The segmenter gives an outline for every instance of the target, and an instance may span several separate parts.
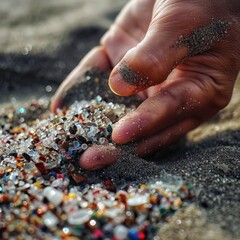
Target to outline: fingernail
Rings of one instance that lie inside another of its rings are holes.
[[[137,92],[137,88],[133,85],[128,84],[119,73],[119,69],[117,69],[115,68],[112,72],[109,78],[109,86],[112,91],[116,94],[122,96],[127,96],[135,94]]]

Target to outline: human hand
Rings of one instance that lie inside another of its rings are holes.
[[[114,93],[124,96],[139,94],[144,100],[137,109],[120,120],[113,129],[112,138],[117,144],[124,144],[135,141],[137,155],[143,156],[152,153],[173,143],[189,131],[213,116],[228,104],[231,97],[234,84],[240,65],[240,2],[236,0],[195,1],[169,0],[162,1],[158,0],[132,0],[125,7],[119,15],[114,23],[101,40],[101,45],[93,49],[80,63],[62,84],[53,98],[51,109],[54,111],[63,104],[61,100],[62,92],[74,86],[86,70],[93,67],[102,70],[113,69],[109,78],[109,85]],[[110,164],[116,160],[117,156],[114,149],[103,149],[96,146],[88,149],[82,156],[80,162],[81,167],[88,169],[94,169]]]

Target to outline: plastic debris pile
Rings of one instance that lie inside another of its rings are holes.
[[[178,209],[184,206],[187,201],[193,197],[191,187],[183,183],[182,179],[166,174],[162,177],[142,184],[129,184],[120,188],[110,178],[98,184],[89,185],[86,178],[78,165],[80,156],[86,149],[94,144],[114,144],[111,140],[111,132],[114,123],[131,110],[120,104],[107,103],[99,96],[91,101],[76,102],[67,109],[59,111],[56,115],[50,113],[40,116],[48,104],[43,100],[25,107],[2,111],[0,117],[1,126],[0,131],[0,239],[102,239],[121,240],[128,239],[132,240],[153,239],[157,235],[160,224]],[[36,115],[37,119],[33,120],[27,116],[29,112]]]

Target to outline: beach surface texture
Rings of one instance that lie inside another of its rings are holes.
[[[117,120],[132,109],[139,101],[133,97],[128,99],[116,96],[108,90],[107,81],[108,73],[89,71],[83,78],[84,82],[69,93],[67,108],[54,115],[49,112],[49,100],[61,82],[91,48],[97,45],[99,40],[122,7],[127,1],[99,0],[58,0],[46,1],[22,0],[20,5],[18,0],[2,0],[0,4],[0,142],[0,239],[88,239],[141,240],[145,239],[168,240],[188,239],[193,240],[235,240],[240,239],[240,110],[239,78],[236,83],[231,103],[215,117],[190,133],[177,144],[146,159],[142,159],[134,155],[131,146],[117,146],[123,151],[120,159],[113,165],[97,171],[84,171],[78,167],[78,159],[87,148],[95,144],[102,145],[115,145],[111,140],[111,130]]]

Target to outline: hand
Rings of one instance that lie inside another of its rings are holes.
[[[173,143],[186,133],[210,118],[227,105],[231,97],[234,83],[240,67],[240,0],[188,1],[178,0],[132,0],[125,7],[119,15],[114,23],[101,40],[101,45],[93,49],[80,63],[62,84],[53,99],[51,108],[53,112],[62,105],[61,96],[64,89],[73,87],[79,80],[82,74],[90,67],[106,70],[113,69],[109,78],[109,85],[114,93],[124,96],[139,94],[144,100],[140,106],[133,112],[127,115],[119,121],[113,130],[112,139],[119,144],[124,144],[134,141],[136,145],[136,151],[138,155],[143,156],[150,154]],[[114,149],[109,150],[96,147],[92,147],[83,154],[80,161],[82,167],[88,169],[94,169],[110,164],[116,160],[117,156]]]

